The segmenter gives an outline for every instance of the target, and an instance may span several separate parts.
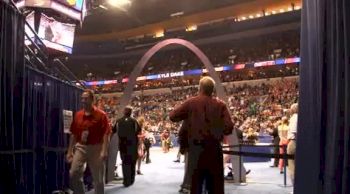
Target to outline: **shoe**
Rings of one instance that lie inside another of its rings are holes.
[[[190,190],[185,188],[181,188],[179,191],[179,193],[188,194],[190,193]]]
[[[145,162],[147,163],[145,164],[148,164],[152,162],[149,160]]]
[[[139,169],[137,172],[138,175],[143,175]]]
[[[128,187],[132,185],[132,183],[124,183],[123,181],[123,185],[126,187]]]
[[[246,171],[246,175],[247,175],[252,171],[250,169]]]
[[[283,174],[285,172],[281,171],[280,170],[280,174]]]
[[[172,162],[179,163],[180,163],[180,160],[176,160]]]
[[[269,166],[272,168],[276,168],[278,166],[273,165]]]

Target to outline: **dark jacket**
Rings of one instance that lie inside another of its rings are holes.
[[[178,137],[178,142],[180,146],[180,152],[181,154],[185,154],[186,153],[189,146],[188,137],[188,123],[185,119],[182,124],[179,130]]]
[[[141,129],[136,119],[135,119],[131,117],[122,117],[122,118],[118,120],[113,128],[113,131],[116,131],[118,135],[119,139],[119,148],[120,152],[124,154],[128,154],[137,155],[138,138],[137,136],[141,131]]]

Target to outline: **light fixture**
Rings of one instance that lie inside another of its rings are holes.
[[[276,10],[275,12],[273,9],[272,14],[276,14]]]
[[[163,30],[156,32],[154,36],[152,37],[156,38],[159,38],[164,37],[164,30]]]
[[[256,17],[261,17],[261,14],[256,14]]]
[[[250,15],[249,18],[252,19],[255,17],[252,15]]]
[[[295,10],[298,10],[302,8],[299,6],[295,6]]]
[[[286,11],[284,9],[280,9],[279,11],[280,13],[284,13]]]
[[[129,0],[108,0],[108,2],[111,6],[118,7],[122,7],[128,5],[132,4],[131,3],[131,1]]]
[[[244,20],[248,19],[245,17],[240,18],[243,20]]]
[[[188,32],[197,30],[197,26],[196,25],[192,25],[187,27],[186,28],[187,33]]]
[[[288,7],[288,11],[292,11],[294,9],[292,7]]]
[[[268,16],[272,14],[269,12],[265,12],[265,16]]]

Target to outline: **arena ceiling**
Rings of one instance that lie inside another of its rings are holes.
[[[77,41],[101,41],[110,39],[126,38],[155,32],[160,29],[164,29],[175,28],[207,21],[218,19],[225,17],[232,17],[243,14],[249,11],[260,11],[274,7],[290,5],[291,3],[300,4],[302,0],[131,0],[132,4],[123,11],[117,8],[107,7],[108,11],[102,8],[98,8],[91,11],[91,15],[86,17],[82,28],[77,30]],[[184,12],[180,17],[171,17],[170,15],[179,12]]]

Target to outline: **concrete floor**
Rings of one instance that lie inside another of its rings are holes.
[[[179,186],[182,182],[184,170],[184,163],[175,163],[172,161],[176,159],[177,149],[175,148],[165,155],[159,148],[153,148],[151,151],[152,164],[142,164],[141,169],[144,175],[137,175],[136,180],[134,185],[128,188],[124,188],[120,181],[116,181],[106,186],[106,194],[139,194],[143,193],[150,194],[177,194],[180,187]],[[245,163],[246,168],[251,170],[251,172],[247,177],[247,184],[244,186],[237,185],[227,182],[225,184],[225,193],[228,194],[284,194],[288,194],[292,191],[292,187],[290,185],[289,179],[287,179],[287,187],[283,187],[283,175],[279,173],[278,169],[269,167],[271,163]],[[119,170],[119,175],[122,175],[120,167]],[[94,192],[88,192],[92,194]]]

